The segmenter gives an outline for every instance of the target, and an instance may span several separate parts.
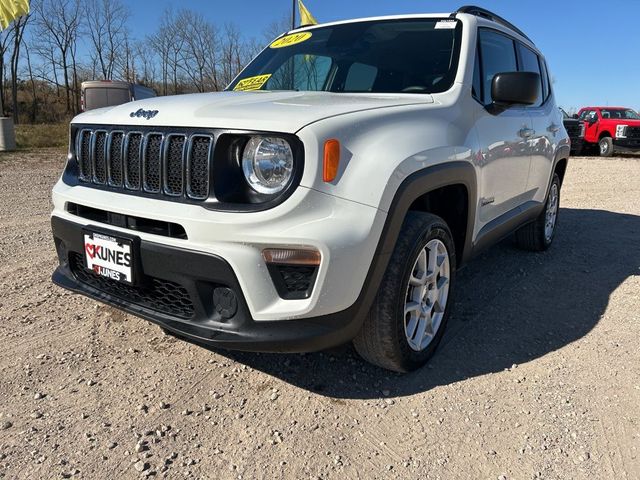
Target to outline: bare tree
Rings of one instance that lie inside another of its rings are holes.
[[[128,39],[127,34],[127,21],[130,11],[118,0],[92,0],[88,3],[86,20],[87,32],[93,48],[92,54],[99,69],[102,79],[108,80],[112,79],[119,59],[123,54]]]
[[[63,120],[79,109],[80,83],[84,80],[97,78],[112,79],[116,78],[147,84],[161,94],[214,91],[223,89],[261,47],[254,39],[248,39],[234,24],[218,25],[207,20],[202,14],[190,10],[166,11],[161,15],[158,28],[146,38],[136,37],[128,27],[128,3],[124,0],[31,0],[32,16],[26,29],[19,22],[17,33],[12,27],[0,33],[0,100],[8,96],[13,102],[15,115],[27,118],[34,122]],[[275,22],[269,40],[288,29],[287,21]],[[23,105],[31,105],[18,111],[18,101]]]
[[[34,22],[37,28],[37,38],[40,45],[40,51],[50,52],[54,70],[61,69],[64,82],[67,114],[73,113],[78,107],[72,104],[77,101],[72,90],[77,89],[77,67],[76,56],[80,22],[80,0],[48,0],[37,4],[34,9],[37,15]]]
[[[32,100],[31,105],[31,110],[30,117],[31,123],[35,123],[38,113],[38,99],[34,74],[32,66],[30,53],[29,50],[28,45],[25,44],[25,55],[27,63],[27,71],[29,78],[29,83],[31,91]]]
[[[13,23],[13,29],[14,33],[13,38],[13,49],[11,59],[12,98],[13,118],[15,123],[19,123],[18,90],[18,68],[20,57],[20,48],[22,44],[24,32],[31,15],[28,15],[17,18]]]
[[[148,54],[148,42],[140,41],[133,46],[133,56],[138,59],[140,69],[138,70],[139,76],[138,80],[147,85],[155,85],[158,79],[157,74],[157,63],[153,57]]]
[[[119,73],[119,77],[123,80],[134,83],[137,82],[137,74],[136,69],[137,53],[134,45],[133,44],[127,32],[124,36],[124,40],[122,44],[121,53],[117,58],[117,66]]]
[[[181,10],[175,22],[178,34],[182,37],[179,67],[195,87],[198,92],[202,92],[210,90],[219,90],[220,86],[218,76],[217,58],[218,34],[214,26],[205,20],[203,16],[190,10]]]
[[[243,50],[243,44],[241,35],[237,27],[232,24],[226,24],[224,28],[224,37],[221,50],[222,54],[221,63],[221,83],[225,86],[229,84],[241,70],[245,63],[247,54]]]
[[[291,19],[289,15],[285,15],[279,19],[272,22],[264,29],[263,34],[265,41],[270,42],[284,33],[289,31],[291,28]]]
[[[147,42],[158,58],[161,72],[161,77],[162,95],[168,95],[168,82],[170,66],[170,61],[172,53],[175,49],[174,42],[175,29],[173,28],[174,20],[173,13],[169,10],[165,10],[161,23],[156,32],[147,37]]]
[[[0,32],[0,117],[4,117],[5,95],[5,56],[8,52],[13,38],[13,29],[6,29]]]

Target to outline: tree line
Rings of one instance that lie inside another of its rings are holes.
[[[224,89],[241,69],[262,47],[262,41],[246,38],[235,24],[216,25],[208,21],[201,13],[187,9],[164,11],[155,31],[143,38],[135,38],[130,23],[131,13],[126,4],[119,0],[32,0],[30,14],[14,21],[10,27],[0,33],[0,97],[4,110],[0,114],[13,116],[15,123],[51,123],[65,121],[80,111],[80,84],[88,80],[121,80],[138,83],[152,88],[160,95],[213,91]],[[288,28],[286,17],[272,23],[264,32],[265,38],[271,39]]]

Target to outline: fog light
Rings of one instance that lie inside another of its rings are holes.
[[[320,251],[308,249],[265,249],[262,253],[264,259],[267,264],[292,265],[319,266],[321,259]]]

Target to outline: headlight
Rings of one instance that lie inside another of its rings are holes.
[[[244,149],[242,156],[242,168],[247,183],[258,193],[270,195],[279,193],[285,189],[292,177],[294,160],[291,147],[287,141],[281,138],[271,137],[253,136],[249,140]]]
[[[626,138],[626,131],[628,126],[626,125],[618,125],[616,128],[616,138]]]

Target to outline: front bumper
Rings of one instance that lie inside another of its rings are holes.
[[[640,139],[636,138],[625,138],[621,139],[615,139],[613,143],[614,143],[614,150],[622,152],[636,152],[640,151]]]
[[[260,212],[214,212],[200,206],[140,197],[79,186],[69,186],[60,180],[53,189],[54,216],[83,226],[95,225],[125,236],[134,233],[143,241],[223,258],[232,269],[240,286],[252,317],[256,322],[312,318],[328,315],[345,310],[355,302],[361,291],[374,255],[387,215],[377,209],[305,188],[300,186],[286,202],[274,208]],[[262,255],[264,248],[313,248],[321,253],[321,262],[312,292],[306,299],[285,299],[280,296]],[[177,238],[111,225],[100,220],[80,216],[69,207],[74,204],[96,209],[106,210],[118,216],[131,216],[174,224],[182,228],[185,238]]]
[[[234,271],[226,261],[218,256],[140,240],[138,250],[140,276],[153,281],[142,287],[123,287],[115,283],[103,284],[107,280],[93,281],[89,274],[83,271],[74,259],[81,258],[83,247],[82,225],[54,216],[52,220],[52,229],[60,264],[53,274],[53,281],[59,286],[121,309],[150,321],[196,342],[232,349],[253,351],[300,352],[321,350],[342,344],[353,338],[361,326],[363,309],[360,301],[343,311],[327,315],[288,321],[257,321],[252,318],[246,300]],[[236,303],[235,314],[225,320],[217,313],[213,293],[216,288],[229,288],[235,295]],[[152,295],[153,284],[157,281],[163,286]],[[159,301],[154,304],[149,301],[155,299]],[[120,231],[112,234],[122,236]]]

